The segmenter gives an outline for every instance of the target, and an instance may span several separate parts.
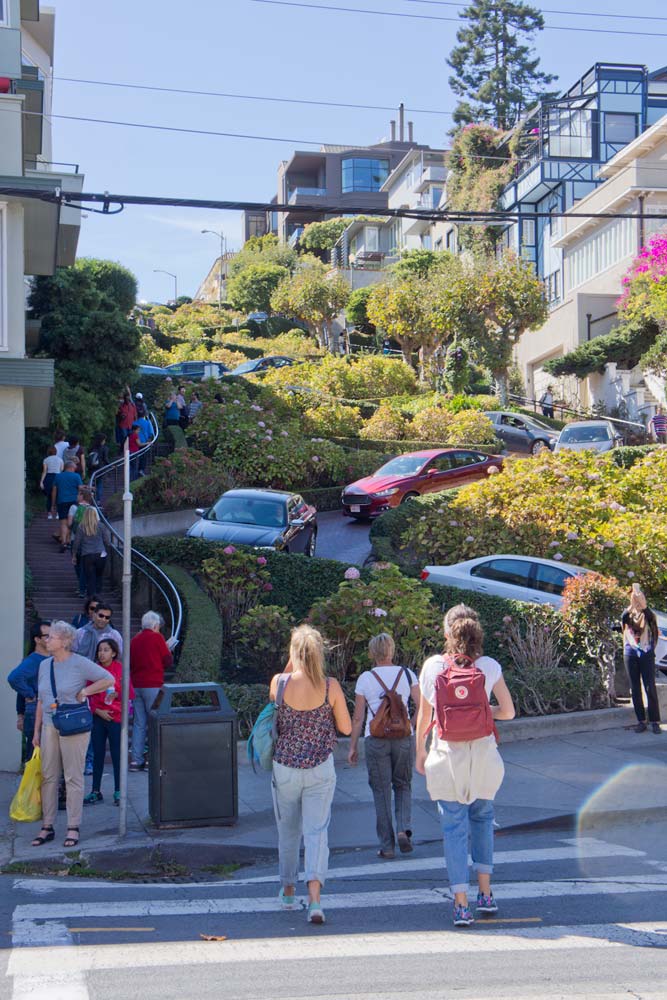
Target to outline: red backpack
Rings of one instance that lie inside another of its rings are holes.
[[[469,657],[459,656],[455,658],[444,657],[445,667],[435,680],[435,707],[433,727],[437,722],[439,738],[451,742],[461,742],[479,739],[494,734],[498,737],[489,701],[485,689],[485,675]]]

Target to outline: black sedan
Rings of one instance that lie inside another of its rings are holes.
[[[299,495],[268,489],[235,489],[226,492],[210,508],[197,510],[200,519],[186,532],[188,537],[232,544],[245,545],[292,553],[302,553],[308,556],[315,556],[317,533],[316,509],[305,502]]]
[[[527,452],[536,454],[546,447],[553,450],[558,438],[558,432],[535,418],[521,413],[493,411],[484,413],[486,417],[492,422],[494,431],[497,437],[501,439],[510,451]]]

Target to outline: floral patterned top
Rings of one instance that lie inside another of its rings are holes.
[[[279,705],[277,720],[278,735],[274,750],[274,761],[288,767],[299,769],[311,769],[325,762],[333,751],[337,742],[337,738],[332,707],[328,700],[329,690],[329,679],[327,679],[325,702],[317,708],[310,710],[297,710],[283,703]]]

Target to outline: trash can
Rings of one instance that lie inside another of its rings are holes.
[[[148,736],[149,744],[149,809],[152,822],[159,827],[191,827],[209,825],[232,825],[238,817],[237,718],[221,686],[215,683],[196,684],[164,684],[149,714]]]

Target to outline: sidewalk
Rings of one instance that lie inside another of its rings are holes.
[[[496,800],[496,818],[501,830],[529,823],[548,823],[559,817],[579,815],[584,823],[600,821],[605,813],[630,810],[637,820],[650,816],[653,810],[667,810],[667,726],[660,737],[648,732],[639,735],[618,726],[603,731],[574,733],[542,739],[503,743],[501,750],[506,769],[505,780]],[[270,773],[255,773],[241,756],[239,762],[239,819],[235,826],[157,831],[150,826],[147,801],[148,773],[129,773],[128,834],[123,842],[118,839],[118,809],[113,806],[111,769],[108,763],[102,785],[106,798],[103,804],[85,807],[81,841],[82,853],[94,867],[122,868],[145,862],[158,846],[164,856],[196,868],[233,861],[246,862],[273,857],[276,847],[275,825],[271,803]],[[364,763],[353,769],[344,761],[346,749],[341,743],[337,757],[337,786],[330,830],[331,850],[351,850],[375,846],[375,815]],[[65,813],[58,813],[56,840],[38,849],[29,845],[39,828],[37,824],[13,824],[7,819],[10,801],[18,782],[17,776],[2,772],[0,779],[0,859],[3,865],[15,860],[37,862],[64,858]],[[413,827],[415,844],[440,840],[440,830],[435,806],[428,798],[423,777],[415,773],[413,787]]]

